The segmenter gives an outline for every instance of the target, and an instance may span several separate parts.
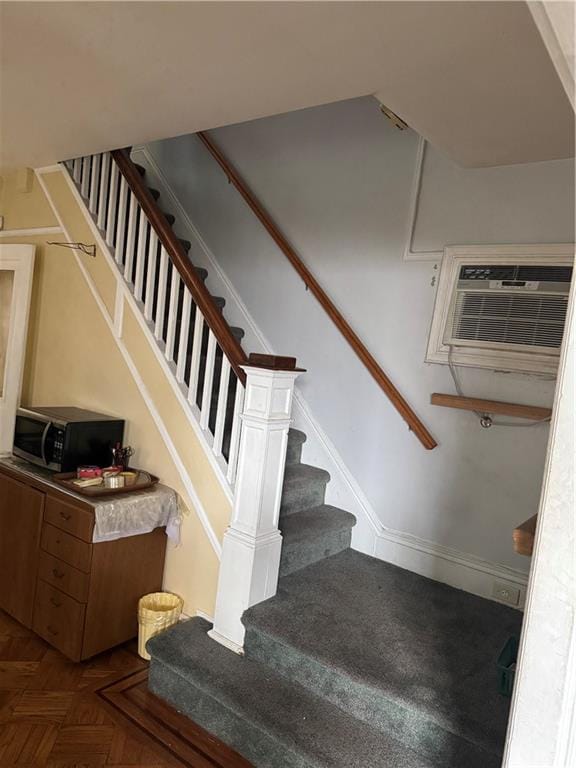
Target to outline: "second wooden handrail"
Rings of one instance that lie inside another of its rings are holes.
[[[372,376],[425,448],[433,450],[437,443],[349,324],[344,318],[329,297],[272,220],[269,215],[222,152],[204,131],[196,134],[224,171],[230,181],[236,188],[280,249],[289,260],[309,289],[314,295],[328,315]]]
[[[175,233],[146,186],[140,174],[127,153],[123,150],[113,150],[111,154],[126,182],[138,201],[161,243],[191,294],[195,302],[238,378],[244,384],[247,376],[240,366],[247,364],[248,360],[239,342],[235,337],[204,283],[187,257]]]

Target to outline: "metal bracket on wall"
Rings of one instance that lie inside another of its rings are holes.
[[[87,255],[91,256],[95,258],[96,256],[96,245],[94,244],[75,243],[57,242],[53,242],[47,241],[47,244],[57,246],[69,248],[73,249],[78,250]]]

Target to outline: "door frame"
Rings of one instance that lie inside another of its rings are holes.
[[[529,581],[522,634],[502,768],[572,768],[576,763],[576,561],[574,476],[576,467],[574,401],[576,385],[575,367],[576,323],[576,274],[572,284],[557,382]],[[575,104],[574,41],[574,3],[528,2],[528,7],[573,108]]]
[[[20,399],[22,385],[31,299],[35,254],[36,246],[28,244],[0,244],[0,271],[14,271],[14,278],[10,311],[9,329],[6,350],[6,361],[4,373],[2,393],[0,397],[0,453],[11,453],[15,415]]]

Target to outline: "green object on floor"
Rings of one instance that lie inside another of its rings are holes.
[[[507,641],[502,650],[498,658],[497,664],[499,676],[499,689],[501,694],[505,696],[510,697],[512,693],[514,683],[519,644],[518,636],[511,636]]]

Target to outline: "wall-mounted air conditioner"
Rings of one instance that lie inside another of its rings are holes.
[[[556,245],[451,246],[446,248],[442,262],[426,360],[433,363],[446,363],[499,370],[554,374],[557,368],[565,321],[574,261],[574,245]]]

